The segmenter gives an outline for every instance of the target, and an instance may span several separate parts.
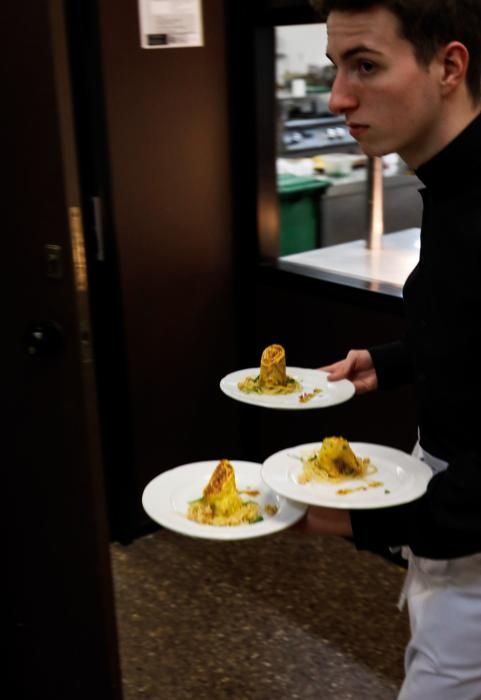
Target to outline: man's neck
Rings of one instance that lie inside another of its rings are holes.
[[[403,159],[412,169],[416,169],[430,160],[439,153],[461,133],[475,118],[481,114],[481,102],[474,104],[470,95],[466,93],[463,97],[458,95],[456,101],[446,101],[444,108],[437,121],[438,128],[431,134],[431,138],[422,151],[418,149],[416,153],[399,154]]]

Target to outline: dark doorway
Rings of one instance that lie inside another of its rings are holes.
[[[121,695],[101,457],[99,446],[96,393],[87,301],[88,290],[67,64],[63,4],[60,0],[41,0],[25,9],[12,3],[5,5],[3,17],[7,49],[4,55],[3,113],[8,125],[2,131],[3,162],[8,164],[6,238],[9,254],[4,257],[7,283],[4,299],[7,323],[4,328],[3,341],[7,417],[5,470],[8,484],[8,609],[11,626],[9,648],[14,650],[14,661],[11,665],[14,698],[64,700],[86,699],[119,700]]]

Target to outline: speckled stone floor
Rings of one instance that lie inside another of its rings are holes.
[[[307,536],[288,531],[269,537],[227,543],[192,539],[162,529],[127,546],[111,545],[125,700],[320,700],[395,700],[403,675],[403,652],[408,636],[407,614],[399,612],[396,606],[404,572],[394,564],[368,552],[357,552],[351,543],[342,539]]]

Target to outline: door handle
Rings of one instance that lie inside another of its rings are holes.
[[[51,320],[34,322],[29,325],[25,334],[25,342],[27,354],[31,357],[42,357],[53,354],[61,349],[63,345],[63,334],[61,326],[57,323]]]

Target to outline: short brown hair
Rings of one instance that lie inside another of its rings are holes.
[[[412,44],[416,58],[421,65],[429,65],[440,48],[452,41],[459,41],[467,48],[470,57],[466,79],[467,87],[475,103],[481,101],[481,0],[310,0],[311,4],[320,14],[324,21],[331,11],[361,12],[376,7],[383,7],[395,15],[399,22],[402,36]]]

